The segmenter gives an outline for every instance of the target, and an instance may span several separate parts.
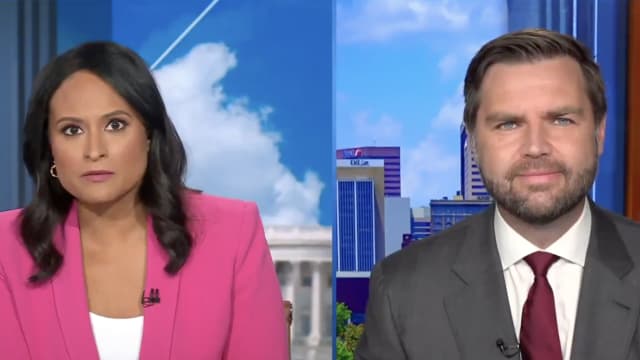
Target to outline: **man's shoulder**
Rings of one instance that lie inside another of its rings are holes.
[[[595,210],[600,217],[604,217],[610,221],[615,228],[615,230],[625,244],[628,250],[634,258],[640,258],[640,223],[637,222],[617,213],[612,212],[606,209],[596,206]]]
[[[640,240],[640,223],[619,214],[610,212],[606,210],[604,210],[607,215],[614,221],[620,230],[626,234],[631,234],[636,236],[636,239]]]
[[[454,262],[461,247],[469,237],[468,234],[473,231],[478,223],[487,219],[481,215],[474,215],[437,234],[427,238],[415,241],[408,246],[388,256],[379,262],[377,266],[385,278],[391,280],[398,278],[402,281],[414,276],[420,277],[425,276],[439,276],[449,271]]]
[[[603,217],[607,219],[613,223],[620,235],[624,238],[630,237],[634,240],[640,240],[640,223],[620,214],[615,213],[597,205],[592,208],[592,213],[595,212],[597,217]]]

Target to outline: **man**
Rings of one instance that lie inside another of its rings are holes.
[[[639,225],[599,208],[587,196],[595,178],[605,136],[606,102],[602,77],[588,50],[571,37],[544,30],[529,30],[504,35],[484,45],[470,63],[466,76],[464,122],[485,183],[496,204],[482,214],[472,217],[442,233],[404,249],[380,262],[373,271],[364,333],[356,353],[357,360],[447,359],[602,360],[640,359],[640,329],[638,325],[640,301],[640,230]]]

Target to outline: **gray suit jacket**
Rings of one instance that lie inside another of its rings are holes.
[[[507,358],[495,343],[501,338],[506,345],[517,344],[493,228],[494,206],[483,213],[474,216],[435,236],[418,242],[386,258],[377,264],[371,276],[369,300],[367,307],[365,330],[355,356],[357,360],[406,360],[443,359],[498,360]],[[623,360],[640,359],[640,335],[638,326],[640,297],[640,225],[620,216],[607,212],[591,203],[592,217],[592,229],[579,297],[571,360]],[[518,353],[510,359],[520,359]]]

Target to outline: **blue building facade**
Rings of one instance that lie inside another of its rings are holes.
[[[434,235],[452,226],[470,216],[486,210],[492,203],[492,201],[474,200],[433,200],[430,202],[431,214],[431,235]]]
[[[344,272],[370,272],[373,268],[376,257],[376,227],[374,181],[370,179],[346,180],[340,179],[337,183],[338,214],[336,228],[337,232],[338,264],[337,271]]]
[[[353,312],[352,321],[359,323],[363,321],[368,297],[369,279],[368,275],[373,268],[376,260],[376,216],[374,184],[373,179],[337,179],[337,199],[336,244],[338,259],[334,260],[337,274],[342,273],[351,274],[347,276],[337,276],[334,283],[336,287],[336,301],[346,303]]]
[[[422,218],[418,218],[411,216],[411,240],[416,241],[414,240],[419,240],[431,236],[431,221],[427,219]]]

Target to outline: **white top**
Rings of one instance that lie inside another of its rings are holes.
[[[128,318],[110,318],[90,313],[91,324],[99,355],[100,360],[135,360],[139,359],[143,329],[143,316]]]
[[[550,268],[547,274],[547,278],[553,291],[560,342],[563,354],[563,360],[569,360],[571,352],[579,294],[583,271],[591,229],[591,213],[587,200],[585,206],[580,217],[572,227],[555,242],[546,249],[542,250],[524,238],[507,224],[497,208],[495,213],[494,224],[497,246],[503,268],[508,296],[514,327],[519,340],[521,319],[524,304],[528,296],[528,292],[534,281],[534,274],[530,267],[522,258],[537,251],[543,251],[557,255],[559,259]]]

